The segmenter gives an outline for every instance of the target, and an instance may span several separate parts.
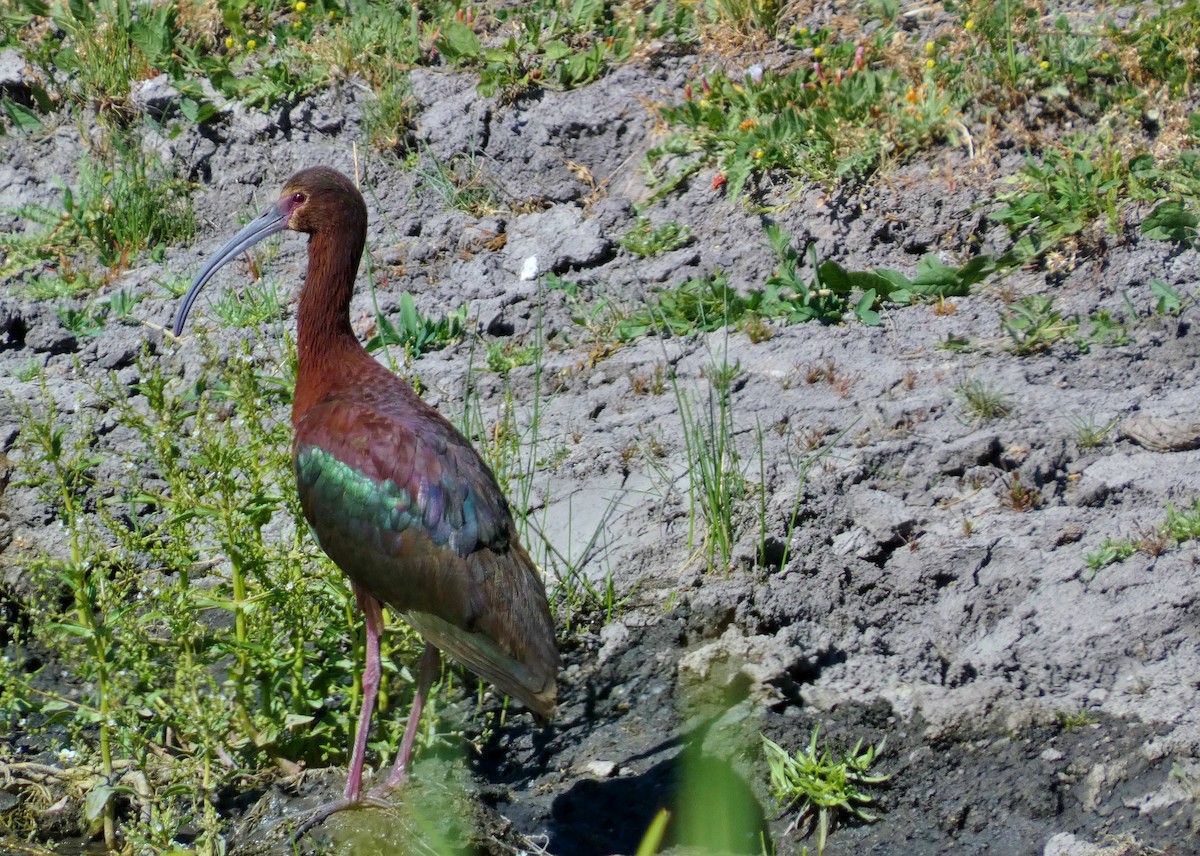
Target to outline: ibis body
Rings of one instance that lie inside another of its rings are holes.
[[[360,803],[366,738],[379,685],[381,605],[389,605],[423,636],[427,644],[413,707],[398,756],[384,789],[405,779],[420,711],[444,651],[544,718],[554,713],[559,659],[543,582],[517,537],[509,507],[490,469],[461,433],[405,383],[368,354],[351,329],[349,306],[366,238],[367,212],[362,196],[350,180],[335,170],[318,166],[298,172],[287,183],[277,203],[232,238],[202,269],[175,313],[174,332],[178,337],[197,295],[217,270],[266,236],[288,229],[309,234],[308,269],[298,305],[298,373],[293,406],[293,461],[302,509],[322,548],[347,576],[366,619],[367,640],[363,700],[344,798],[320,815]]]

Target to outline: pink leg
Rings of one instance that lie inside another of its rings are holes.
[[[366,743],[377,698],[381,675],[380,640],[382,629],[381,602],[354,586],[357,603],[365,615],[366,633],[366,659],[362,681],[363,691],[362,705],[343,799],[328,804],[316,810],[297,825],[292,835],[293,841],[298,841],[303,835],[335,813],[361,806],[361,789]]]
[[[379,601],[355,588],[356,597],[365,615],[366,631],[365,665],[362,680],[363,699],[351,757],[344,797],[347,802],[357,802],[360,797],[366,744],[381,678],[380,639],[382,628],[381,605]]]
[[[383,786],[372,791],[372,798],[391,790],[406,780],[411,755],[419,722],[428,692],[439,671],[440,661],[440,651],[434,644],[427,643],[420,662],[419,671],[418,686],[397,757],[387,781]]]

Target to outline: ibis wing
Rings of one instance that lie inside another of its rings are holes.
[[[490,470],[460,433],[429,407],[383,414],[370,404],[333,400],[310,409],[296,426],[294,459],[302,507],[322,547],[358,586],[404,614],[423,635],[482,676],[541,713],[552,711],[558,659],[544,588],[531,561],[515,539],[510,511]]]

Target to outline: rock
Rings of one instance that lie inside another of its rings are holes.
[[[538,269],[561,274],[573,269],[586,268],[598,264],[612,253],[612,243],[601,235],[598,223],[585,219],[582,209],[572,205],[558,205],[546,211],[518,216],[511,224],[505,250],[511,268],[515,271],[522,270],[529,257],[536,256]]]

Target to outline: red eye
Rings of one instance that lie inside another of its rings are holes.
[[[302,204],[306,201],[306,197],[304,193],[300,192],[297,192],[292,195],[292,202],[296,205]]]

